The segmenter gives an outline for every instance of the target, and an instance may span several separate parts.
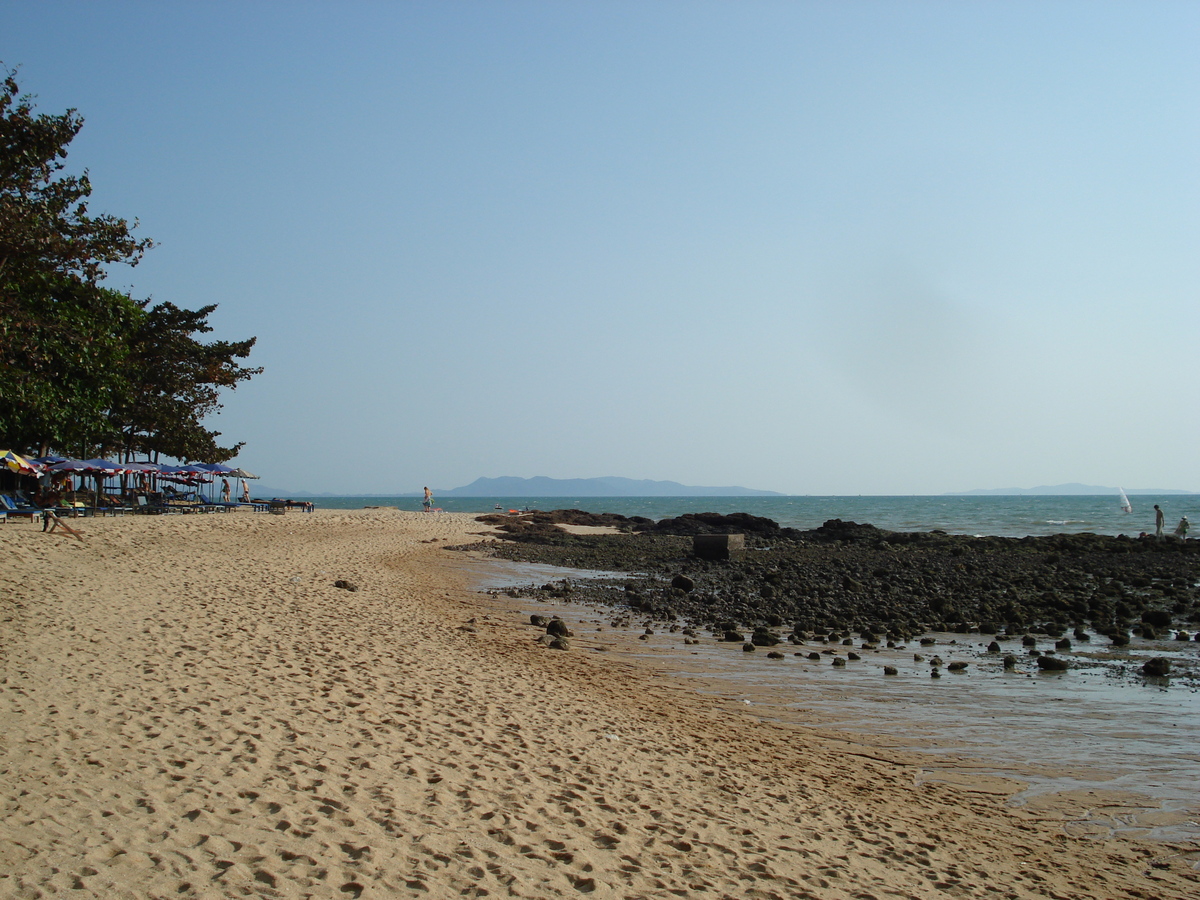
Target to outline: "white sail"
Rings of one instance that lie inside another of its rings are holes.
[[[1128,513],[1132,513],[1132,506],[1126,494],[1123,489],[1119,488],[1120,500],[1120,505],[1123,512]]]

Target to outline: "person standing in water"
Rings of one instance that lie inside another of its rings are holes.
[[[1156,536],[1161,538],[1164,534],[1165,520],[1165,515],[1157,503],[1154,506],[1156,518],[1155,532]]]
[[[425,511],[431,511],[432,507],[433,497],[431,490],[426,486],[424,489],[424,495],[423,506]]]

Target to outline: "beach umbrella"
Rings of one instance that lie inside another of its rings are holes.
[[[82,465],[86,467],[84,471],[88,474],[101,475],[105,476],[122,474],[125,470],[122,464],[116,463],[103,459],[93,459],[83,461]]]
[[[197,464],[193,464],[195,468],[210,472],[216,475],[230,475],[234,474],[236,470],[222,464],[210,464],[201,463]]]
[[[244,484],[246,480],[253,480],[260,477],[247,471],[240,467],[233,470],[232,475],[242,481],[239,487],[239,495],[245,499],[249,499],[248,487]]]
[[[33,461],[25,458],[10,450],[0,451],[0,460],[7,468],[16,473],[22,475],[35,475],[41,472],[43,466]]]

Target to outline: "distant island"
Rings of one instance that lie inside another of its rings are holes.
[[[1052,486],[1041,486],[1030,488],[979,489],[956,492],[949,492],[943,496],[983,496],[1060,495],[1097,495],[1116,494],[1123,488],[1071,483]],[[1124,488],[1126,495],[1174,495],[1195,493],[1190,491],[1165,489],[1140,489]]]
[[[736,486],[706,487],[685,485],[670,481],[638,480],[612,476],[608,477],[573,479],[559,479],[540,476],[531,478],[509,477],[479,478],[467,486],[436,491],[435,495],[447,497],[670,497],[705,496],[785,496],[779,493]]]

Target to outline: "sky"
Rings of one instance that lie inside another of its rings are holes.
[[[190,308],[216,302],[211,339],[258,338],[249,363],[265,372],[229,393],[210,426],[245,446],[235,463],[294,491],[385,494],[465,485],[480,476],[623,477],[806,494],[917,494],[1068,483],[1200,491],[1197,361],[1200,328],[1200,5],[1193,2],[862,2],[524,2],[1,2],[0,58],[45,114],[76,108],[86,121],[66,162],[93,180],[92,210],[128,218],[158,244],[137,268],[113,268],[107,286]]]

